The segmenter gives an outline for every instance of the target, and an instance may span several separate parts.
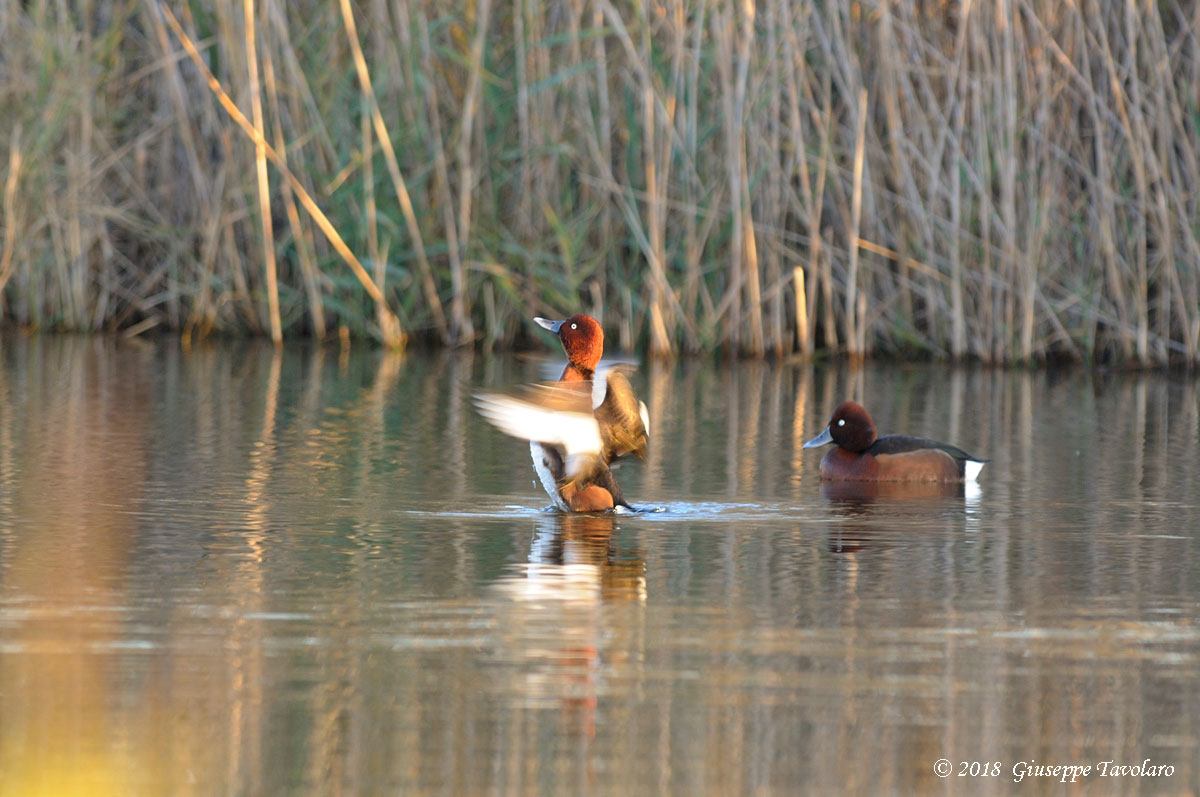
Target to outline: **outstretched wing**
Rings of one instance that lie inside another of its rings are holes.
[[[588,398],[586,394],[545,386],[536,386],[527,392],[534,400],[495,393],[477,393],[473,399],[480,414],[504,433],[517,438],[562,447],[565,457],[565,470],[568,475],[575,476],[589,469],[605,448],[596,419],[587,406]],[[583,411],[577,411],[582,404]]]
[[[594,412],[603,441],[603,455],[607,463],[631,454],[643,459],[647,450],[649,418],[645,404],[638,399],[624,370],[615,367],[598,371],[594,376],[593,395]]]

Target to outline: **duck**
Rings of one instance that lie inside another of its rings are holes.
[[[624,365],[601,365],[604,337],[602,325],[590,315],[578,314],[561,321],[535,317],[532,321],[557,337],[568,359],[557,382],[528,386],[516,395],[483,392],[475,395],[475,405],[482,416],[505,434],[528,441],[536,475],[555,508],[564,512],[637,511],[625,498],[611,471],[614,464],[631,456],[644,460],[648,446],[650,421],[647,407],[635,394]]]
[[[891,434],[879,437],[870,414],[861,404],[846,400],[835,407],[827,427],[817,436],[803,444],[803,448],[814,448],[833,443],[837,446],[824,455],[819,466],[820,479],[831,481],[920,482],[976,482],[983,467],[989,460],[974,456],[955,446],[928,439],[898,434]]]

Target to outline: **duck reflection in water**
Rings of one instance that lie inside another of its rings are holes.
[[[602,514],[578,514],[562,516],[550,515],[536,524],[531,547],[529,561],[531,568],[548,566],[556,567],[582,566],[593,569],[599,581],[600,599],[605,601],[646,600],[645,563],[638,550],[618,550],[614,537],[615,516]]]
[[[640,610],[646,599],[645,562],[639,550],[617,547],[617,516],[606,514],[543,513],[535,521],[528,561],[494,583],[495,593],[507,601],[500,609],[499,659],[512,666],[512,680],[505,686],[520,707],[558,707],[565,732],[593,738],[599,686],[604,671],[616,661],[635,656],[642,640],[620,638],[639,623],[612,623],[611,607],[627,604]]]
[[[821,481],[819,488],[820,497],[828,502],[832,511],[846,519],[829,538],[829,551],[836,553],[857,553],[893,536],[892,531],[880,523],[890,519],[920,517],[931,518],[948,509],[961,508],[974,509],[979,502],[980,490],[976,483],[950,482],[885,482]]]

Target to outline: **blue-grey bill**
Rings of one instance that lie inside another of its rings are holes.
[[[819,435],[803,444],[803,448],[813,448],[822,446],[833,442],[829,427],[826,427]]]
[[[534,322],[555,334],[557,334],[564,321],[554,321],[539,317],[534,317]]]

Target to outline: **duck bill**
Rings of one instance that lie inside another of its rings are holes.
[[[833,442],[829,427],[826,427],[819,435],[804,443],[802,447],[806,449],[811,448],[819,447]]]
[[[550,331],[554,334],[558,334],[561,327],[565,322],[561,320],[555,321],[539,317],[534,317],[534,322],[540,326]]]

